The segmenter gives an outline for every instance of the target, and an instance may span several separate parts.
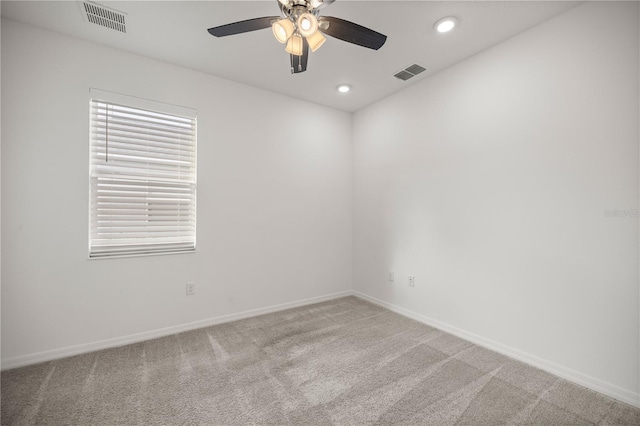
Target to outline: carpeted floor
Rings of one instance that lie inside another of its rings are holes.
[[[1,424],[154,425],[180,425],[187,424],[232,425],[266,424],[281,425],[354,425],[371,424],[442,425],[464,424],[475,425],[522,424],[537,425],[640,425],[640,410],[467,342],[353,297],[332,301],[197,330],[128,346],[101,351],[3,372],[1,376]]]

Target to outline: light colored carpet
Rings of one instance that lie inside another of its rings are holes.
[[[460,424],[479,425],[520,424],[539,425],[640,424],[640,410],[467,342],[353,297],[332,301],[174,335],[168,337],[3,372],[1,376],[1,424],[154,425],[206,424],[211,425],[361,425],[365,424],[448,425]]]

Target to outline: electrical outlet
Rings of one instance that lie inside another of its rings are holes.
[[[395,278],[394,276],[394,272],[393,270],[389,270],[387,274],[387,280],[390,282],[394,282]]]
[[[408,278],[408,285],[411,287],[415,287],[415,276],[411,275],[409,275]]]
[[[186,295],[195,295],[195,282],[187,282],[186,285]]]

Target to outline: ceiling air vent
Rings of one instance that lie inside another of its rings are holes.
[[[420,73],[424,72],[427,69],[417,64],[412,64],[414,65],[409,66],[403,70],[398,72],[393,76],[401,80],[405,81],[411,78]]]
[[[81,6],[84,13],[83,14],[87,21],[119,32],[126,33],[125,14],[123,13],[92,2],[82,2]]]

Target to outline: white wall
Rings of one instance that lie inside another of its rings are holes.
[[[140,333],[343,292],[352,289],[365,296],[628,401],[638,401],[639,360],[638,217],[605,217],[605,209],[638,209],[638,99],[638,3],[587,3],[444,71],[351,117],[347,114],[13,22],[2,20],[2,271],[2,364],[9,366],[87,348],[100,341],[112,342]],[[199,113],[198,253],[192,254],[87,261],[88,195],[88,87],[93,87],[195,108]],[[298,138],[295,131],[321,121],[309,139]],[[283,127],[281,108],[295,112],[296,120]],[[195,298],[183,294],[186,280],[198,283]],[[396,271],[396,285],[385,281],[388,268]],[[416,288],[405,285],[408,273],[416,275]],[[353,200],[353,263],[351,258],[352,204]]]
[[[354,115],[354,289],[362,295],[630,402],[639,403],[639,355],[638,217],[606,217],[605,209],[638,209],[639,107],[639,46],[638,3],[586,3],[361,111]],[[395,269],[396,284],[386,282],[386,270]],[[416,275],[415,289],[406,284],[409,273]]]
[[[156,61],[96,45],[11,21],[2,20],[2,362],[5,367],[67,353],[69,349],[88,349],[96,342],[257,309],[351,290],[351,115]],[[186,106],[198,110],[198,196],[197,253],[104,260],[87,260],[88,204],[88,107],[90,87]],[[185,281],[196,281],[196,296],[185,296]],[[314,132],[300,136],[310,126]]]

